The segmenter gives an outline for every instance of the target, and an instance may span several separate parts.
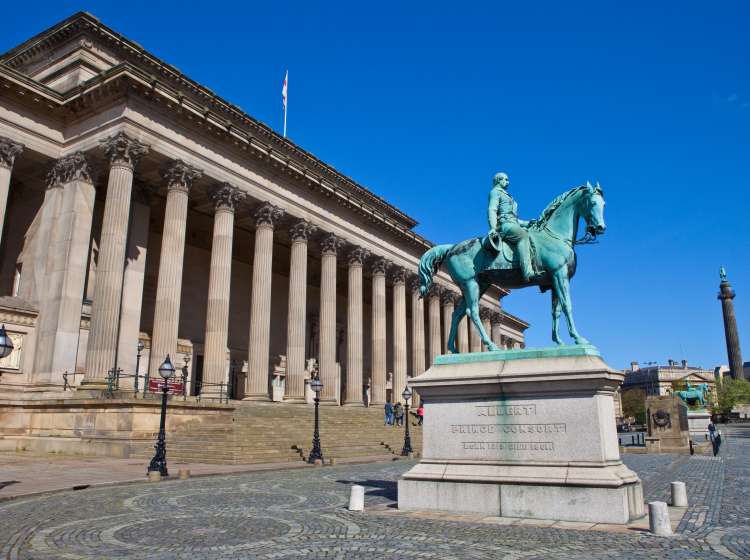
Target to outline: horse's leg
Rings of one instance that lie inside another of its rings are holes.
[[[553,277],[555,290],[557,291],[568,326],[569,334],[576,344],[589,344],[588,340],[581,336],[577,331],[574,321],[572,311],[572,303],[569,288],[569,281],[567,275],[567,268],[563,267],[555,272]]]
[[[448,350],[452,353],[459,353],[456,345],[457,327],[464,314],[466,309],[465,299],[462,297],[457,303],[452,315],[450,332],[448,340]]]
[[[483,327],[479,313],[479,300],[483,291],[487,290],[487,285],[481,285],[475,280],[470,280],[465,284],[464,295],[468,298],[467,307],[468,313],[477,331],[480,335],[481,340],[485,347],[490,351],[499,351],[498,347],[491,341]]]
[[[562,346],[563,342],[559,334],[559,320],[561,312],[561,306],[560,299],[557,292],[557,288],[553,287],[551,291],[552,315],[552,339],[555,344]]]

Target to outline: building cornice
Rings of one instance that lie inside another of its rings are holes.
[[[388,219],[397,222],[399,226],[410,229],[418,225],[415,220],[356,182],[249,115],[236,105],[226,101],[208,88],[201,85],[180,72],[177,68],[165,62],[103,24],[91,14],[79,12],[0,56],[0,65],[15,70],[25,62],[60,43],[78,34],[87,32],[92,33],[103,39],[106,45],[117,50],[136,67],[142,66],[154,88],[169,86],[176,89],[176,95],[183,104],[191,98],[209,118],[216,119],[220,125],[228,128],[232,125],[247,129],[271,151],[275,150],[279,156],[294,160],[326,180],[333,181],[337,187],[358,198]],[[32,84],[38,83],[26,78]],[[93,78],[83,86],[97,79]]]

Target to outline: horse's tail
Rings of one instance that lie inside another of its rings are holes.
[[[441,245],[436,245],[423,254],[420,260],[419,267],[420,291],[420,296],[424,297],[432,284],[432,278],[442,264],[448,252],[454,246],[451,244],[445,244]]]

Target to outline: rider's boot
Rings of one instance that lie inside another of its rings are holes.
[[[532,266],[530,257],[529,244],[527,240],[522,240],[517,244],[517,249],[519,256],[519,262],[522,274],[525,282],[528,283],[537,278],[537,275],[534,271]]]

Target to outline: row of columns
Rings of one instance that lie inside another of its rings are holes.
[[[336,328],[336,278],[340,255],[348,267],[347,319],[347,382],[342,404],[363,405],[363,267],[369,263],[372,285],[370,401],[376,405],[386,400],[386,276],[390,273],[393,293],[393,397],[398,400],[408,378],[406,285],[409,280],[411,299],[412,373],[425,371],[425,348],[431,363],[438,354],[447,352],[447,338],[457,293],[433,286],[427,294],[428,332],[424,329],[425,300],[420,297],[418,279],[382,257],[370,254],[367,249],[349,244],[339,236],[329,232],[322,237],[320,303],[319,370],[324,386],[322,401],[337,401]],[[34,370],[50,372],[63,371],[64,353],[77,346],[78,326],[87,268],[87,248],[90,239],[95,191],[84,153],[79,152],[58,160],[52,170],[43,207],[34,270],[45,289],[41,289],[38,340],[50,339],[50,344],[37,344]],[[135,170],[149,147],[121,132],[101,142],[110,164],[86,357],[85,385],[103,385],[109,370],[118,363],[118,347],[122,347],[120,319]],[[202,172],[183,161],[175,161],[163,172],[167,194],[152,335],[150,374],[155,375],[166,354],[176,354],[189,191]],[[209,193],[215,207],[205,331],[203,379],[206,393],[227,380],[226,358],[228,334],[234,215],[245,194],[229,183],[215,184]],[[269,356],[273,250],[275,229],[286,213],[268,202],[255,209],[255,237],[251,293],[248,370],[244,395],[251,400],[269,398]],[[307,265],[308,241],[318,227],[305,220],[295,220],[290,227],[291,250],[288,312],[286,397],[295,402],[304,400]],[[0,138],[0,216],[4,217],[11,167],[22,146]],[[482,349],[477,335],[470,339],[466,316],[459,327],[459,351]],[[496,343],[500,342],[499,315],[482,310],[482,318]],[[440,327],[441,303],[444,324]]]

